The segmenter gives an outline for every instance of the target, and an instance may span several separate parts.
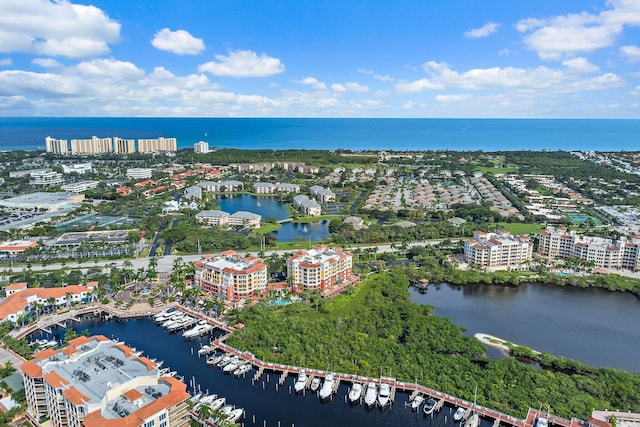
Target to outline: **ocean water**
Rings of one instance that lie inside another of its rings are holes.
[[[200,140],[208,141],[211,146],[244,149],[277,149],[420,150],[492,151],[511,150],[566,150],[632,151],[639,150],[640,120],[544,119],[309,119],[257,118],[66,118],[0,118],[0,150],[44,150],[44,137],[49,136],[61,139],[88,138],[92,136],[132,138],[177,137],[179,148],[188,148]]]

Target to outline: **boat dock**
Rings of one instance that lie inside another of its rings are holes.
[[[240,351],[224,343],[228,335],[224,335],[214,340],[211,344],[221,350],[237,356],[256,367],[257,371],[253,379],[254,383],[261,377],[264,370],[281,374],[279,384],[283,385],[289,374],[297,375],[304,369],[309,377],[306,387],[309,387],[314,377],[324,378],[329,374],[333,374],[335,381],[333,393],[336,393],[341,382],[345,382],[351,384],[356,382],[364,384],[369,382],[384,383],[390,385],[390,402],[394,402],[397,390],[411,395],[410,400],[419,394],[437,399],[436,412],[446,405],[453,407],[461,407],[465,409],[464,419],[468,418],[475,412],[485,419],[492,420],[495,427],[500,425],[518,427],[534,427],[537,417],[546,417],[547,413],[542,413],[530,407],[527,417],[523,420],[477,404],[438,391],[415,383],[401,382],[389,377],[373,378],[349,374],[338,373],[295,366],[265,362],[255,357],[252,353]],[[558,427],[584,427],[584,421],[574,418],[570,420],[550,415],[548,420]]]

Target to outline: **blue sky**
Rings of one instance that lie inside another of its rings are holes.
[[[1,0],[0,5],[0,116],[147,116],[192,117],[562,117],[640,118],[640,0],[547,0],[525,1],[503,0],[392,1],[310,0],[271,1],[247,0],[87,0]]]

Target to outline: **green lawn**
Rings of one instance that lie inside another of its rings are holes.
[[[518,172],[518,168],[514,167],[475,167],[475,169],[485,173],[500,174],[513,173]]]
[[[323,220],[326,220],[341,219],[341,215],[318,215],[320,216],[306,217],[302,217],[294,220],[293,222],[298,223],[308,223],[315,222]]]
[[[504,229],[510,232],[515,235],[522,234],[534,234],[540,231],[544,226],[541,224],[533,224],[511,223],[499,223],[495,224],[495,229]]]

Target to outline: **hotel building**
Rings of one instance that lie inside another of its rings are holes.
[[[223,295],[227,300],[232,301],[249,298],[254,296],[266,289],[267,281],[267,266],[260,258],[253,256],[243,257],[234,251],[230,250],[218,254],[212,255],[195,262],[195,283],[206,291]]]
[[[68,140],[58,139],[53,138],[48,135],[45,139],[45,144],[46,152],[49,153],[57,154],[61,155],[65,155],[69,153],[68,144]]]
[[[562,259],[573,258],[593,262],[594,267],[606,268],[640,270],[640,235],[629,238],[622,237],[616,241],[599,237],[578,235],[574,230],[570,231],[563,227],[554,228],[549,227],[540,231],[538,235],[539,242],[537,252],[541,255],[551,258],[558,258]]]
[[[49,417],[52,427],[180,427],[189,425],[190,418],[188,406],[189,394],[186,390],[186,385],[174,377],[165,375],[167,369],[161,370],[159,364],[124,344],[113,341],[101,335],[90,337],[79,337],[70,341],[67,346],[59,350],[48,349],[34,354],[34,358],[24,363],[20,367],[24,380],[26,398],[28,405],[27,416],[35,426],[42,418]]]
[[[146,153],[158,151],[177,151],[177,142],[176,138],[168,138],[161,137],[153,139],[138,139],[138,151],[141,153]]]
[[[345,281],[349,281],[353,278],[352,265],[352,257],[351,253],[343,251],[339,248],[332,249],[322,245],[316,245],[310,250],[301,250],[294,252],[287,262],[287,276],[292,279],[294,285],[302,285],[306,289],[320,289],[324,290],[329,287],[339,284]]]
[[[532,260],[533,252],[533,243],[529,241],[527,237],[523,236],[515,236],[504,230],[501,230],[495,233],[486,233],[479,231],[474,231],[474,238],[470,239],[465,242],[464,252],[465,258],[467,263],[489,268],[508,268],[519,267]]]

